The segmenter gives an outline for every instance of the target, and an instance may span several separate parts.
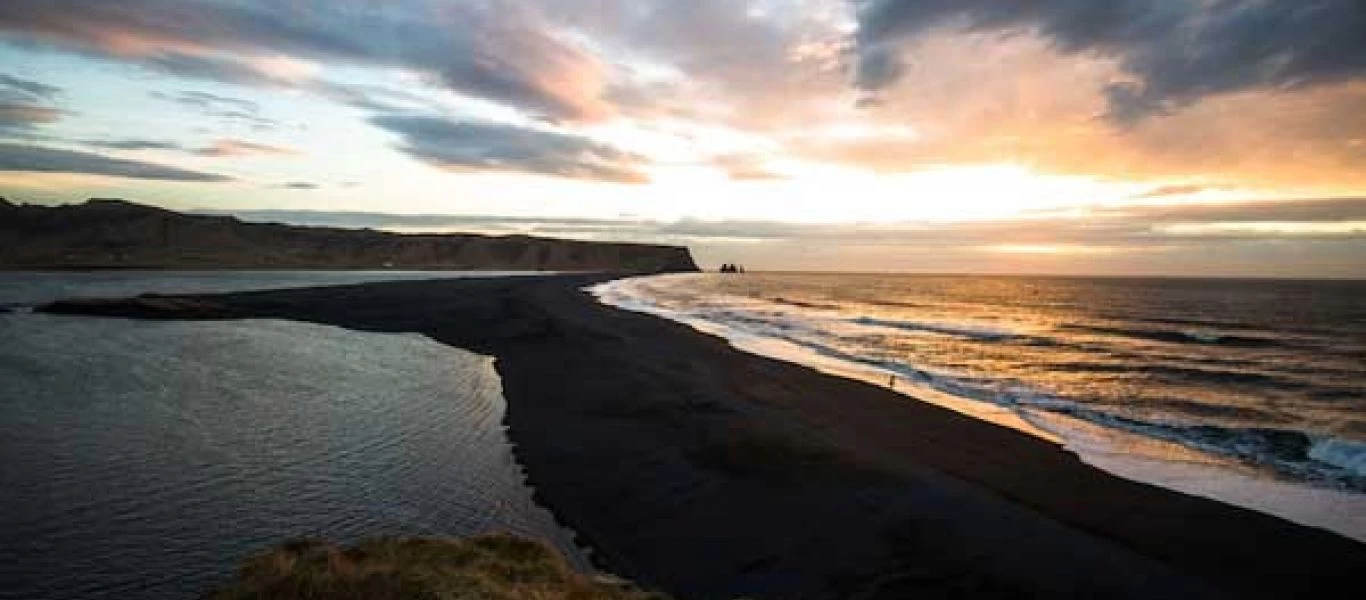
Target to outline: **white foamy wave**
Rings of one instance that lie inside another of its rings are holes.
[[[1346,470],[1360,477],[1366,477],[1366,443],[1334,438],[1326,438],[1315,442],[1309,450],[1308,455],[1315,460]]]
[[[611,281],[588,289],[604,304],[670,319],[727,340],[737,349],[807,366],[834,375],[886,386],[893,376],[895,392],[1061,444],[1088,463],[1124,477],[1208,497],[1333,530],[1366,541],[1366,519],[1340,519],[1305,507],[1331,505],[1366,509],[1366,445],[1337,439],[1317,441],[1300,431],[1232,428],[1158,422],[1113,414],[1090,405],[1039,391],[1006,378],[960,373],[907,362],[900,355],[879,350],[879,338],[896,335],[895,331],[949,336],[989,343],[1027,343],[1046,339],[1046,333],[967,320],[885,318],[858,314],[863,307],[784,300],[773,302],[751,296],[698,295],[686,276],[671,275]],[[1279,490],[1274,497],[1260,492],[1269,486]],[[1252,464],[1264,474],[1248,474]]]
[[[1295,479],[1336,488],[1366,491],[1366,444],[1334,439],[1314,443],[1318,436],[1290,428],[1232,426],[1185,421],[1174,415],[1133,416],[1030,387],[1005,376],[962,372],[907,361],[901,354],[886,351],[880,336],[886,328],[987,341],[1033,339],[1037,336],[995,324],[937,319],[895,319],[847,314],[861,309],[857,306],[841,311],[829,304],[808,307],[804,303],[782,302],[782,306],[750,297],[669,298],[670,278],[645,278],[611,282],[592,289],[602,302],[623,308],[662,316],[727,339],[741,349],[884,385],[892,378],[898,390],[918,398],[932,393],[942,398],[939,404],[977,417],[986,404],[993,411],[1008,410],[1020,417],[1013,427],[1041,437],[1069,437],[1052,418],[1041,426],[1040,413],[1058,414],[1117,431],[1178,444],[1211,455],[1234,459]]]
[[[1205,330],[1187,330],[1181,332],[1184,336],[1197,341],[1205,343],[1215,343],[1221,340],[1223,336],[1217,333]]]
[[[997,340],[1015,337],[1018,333],[1004,328],[970,323],[953,323],[947,322],[895,320],[864,316],[849,319],[850,322],[870,326],[891,328],[909,331],[917,331],[987,340]]]

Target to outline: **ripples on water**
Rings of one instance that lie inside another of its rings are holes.
[[[400,280],[529,275],[525,272],[378,271],[168,271],[105,270],[85,272],[52,272],[36,271],[0,272],[0,307],[24,307],[60,299],[97,297],[120,298],[146,293],[220,293],[238,291],[276,289]]]
[[[669,275],[610,283],[594,290],[604,302],[673,318],[730,338],[744,348],[883,383],[895,374],[903,392],[940,399],[955,408],[1062,441],[1093,462],[1131,476],[1276,512],[1366,539],[1366,301],[1366,282],[905,276],[826,274],[757,274],[731,275]],[[1215,489],[1200,480],[1213,463],[1242,473],[1238,489]]]
[[[568,534],[531,500],[501,425],[504,406],[490,359],[441,345],[416,335],[374,334],[286,321],[154,322],[0,313],[0,506],[0,599],[191,598],[222,580],[245,554],[296,536],[314,535],[342,541],[382,534],[461,535],[496,529],[541,537],[574,554]],[[218,274],[217,286],[254,287],[233,275]]]

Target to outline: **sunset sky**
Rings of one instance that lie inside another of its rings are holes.
[[[421,231],[468,231],[687,244],[704,265],[740,261],[752,269],[1366,277],[1366,4],[1358,0],[918,0],[5,0],[0,3],[0,193],[14,201],[54,204],[111,196],[172,208],[234,213],[255,219]]]

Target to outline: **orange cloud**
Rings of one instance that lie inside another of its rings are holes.
[[[0,104],[0,127],[7,125],[15,125],[22,126],[36,124],[57,122],[62,116],[62,111],[54,108],[27,104]]]
[[[223,138],[215,140],[210,146],[196,151],[198,155],[209,157],[236,157],[258,155],[289,156],[296,156],[302,153],[296,149],[228,138]]]

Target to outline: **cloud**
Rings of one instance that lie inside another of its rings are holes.
[[[930,165],[1007,163],[1026,165],[1037,173],[1078,175],[1138,182],[1196,181],[1214,186],[1234,185],[1244,189],[1305,189],[1305,185],[1321,185],[1332,192],[1349,192],[1366,184],[1366,143],[1351,141],[1366,139],[1366,80],[1283,91],[1248,91],[1212,96],[1169,115],[1118,128],[1095,116],[1110,110],[1097,85],[1122,74],[1104,60],[1058,55],[1045,40],[1032,35],[963,34],[938,30],[915,42],[913,73],[902,86],[886,90],[885,105],[860,111],[872,131],[909,124],[922,134],[919,138],[899,140],[884,134],[861,139],[803,139],[786,146],[786,150],[814,160],[829,161],[882,172],[908,172]]]
[[[606,241],[687,244],[701,263],[741,262],[753,268],[847,271],[851,264],[865,269],[934,272],[983,272],[1162,275],[1321,276],[1366,277],[1366,265],[1360,258],[1366,250],[1366,229],[1347,227],[1270,228],[1236,227],[1238,223],[1351,224],[1366,221],[1366,198],[1324,198],[1098,211],[1088,215],[1017,220],[944,223],[816,224],[758,220],[656,220],[621,218],[546,218],[498,215],[404,215],[380,213],[312,211],[211,211],[256,221],[411,232],[469,232],[502,235],[519,234]]]
[[[315,183],[307,182],[289,182],[274,186],[279,189],[294,190],[315,190],[320,189],[320,185]]]
[[[211,78],[236,83],[286,85],[290,82],[262,65],[262,60],[279,58],[407,69],[459,93],[490,100],[559,119],[587,119],[600,117],[608,109],[599,98],[604,87],[605,68],[593,54],[518,2],[447,2],[435,0],[413,0],[402,3],[338,3],[331,0],[295,0],[284,2],[256,0],[68,0],[58,3],[42,0],[8,0],[0,4],[0,27],[13,38],[136,63],[180,75]]]
[[[1366,221],[1366,197],[1337,197],[1331,198],[1265,201],[1252,201],[1228,203],[1107,209],[1097,212],[1098,216],[1109,218],[1123,218],[1149,224],[1192,223],[1303,222],[1322,223]]]
[[[222,56],[193,54],[171,51],[138,58],[139,64],[179,77],[205,79],[234,84],[254,86],[266,86],[285,85],[289,82],[273,76],[259,67],[247,61]]]
[[[249,220],[281,222],[301,225],[417,231],[495,231],[602,236],[624,236],[633,239],[694,240],[739,239],[772,241],[799,240],[836,244],[849,243],[898,246],[909,241],[940,246],[999,244],[1040,244],[1136,246],[1162,243],[1161,226],[1176,224],[1269,223],[1346,223],[1366,221],[1366,198],[1346,197],[1098,210],[1084,216],[1074,216],[952,223],[815,224],[765,220],[706,220],[689,218],[672,221],[595,218],[554,218],[498,215],[411,215],[369,212],[287,210],[205,211],[214,214],[234,214]],[[1277,238],[1282,233],[1270,230],[1256,237]]]
[[[1131,0],[1111,2],[1084,0],[1047,0],[1020,2],[1013,0],[855,0],[858,28],[855,39],[858,62],[854,83],[862,90],[881,91],[903,76],[900,57],[905,48],[928,33],[946,28],[976,32],[1031,33],[1047,38],[1055,49],[1064,54],[1113,58],[1129,79],[1110,83],[1104,90],[1109,102],[1108,118],[1124,125],[1174,111],[1209,96],[1249,90],[1283,90],[1360,79],[1366,70],[1366,5],[1358,0],[1317,0],[1309,3],[1254,0]]]
[[[399,149],[416,158],[445,169],[511,171],[622,183],[642,183],[648,181],[646,175],[635,169],[641,158],[582,136],[546,130],[525,128],[510,124],[476,121],[452,121],[441,117],[392,115],[371,118],[371,123],[400,135],[404,143]]]
[[[278,146],[235,139],[224,138],[215,140],[211,145],[194,151],[198,155],[208,157],[237,157],[257,155],[296,156],[302,153],[292,148]]]
[[[153,91],[152,96],[158,98],[171,101],[211,114],[216,114],[228,111],[241,111],[256,113],[260,111],[260,105],[253,101],[231,97],[201,91],[187,90],[174,95]]]
[[[136,179],[189,182],[229,182],[231,178],[221,175],[194,171],[145,162],[107,157],[97,154],[27,145],[0,143],[0,171],[89,174]]]
[[[260,105],[253,101],[193,90],[188,90],[175,93],[156,91],[148,93],[151,97],[177,104],[207,117],[216,118],[228,123],[240,124],[256,131],[264,131],[274,129],[280,125],[279,121],[262,116]]]
[[[14,133],[21,130],[31,130],[37,125],[55,122],[62,118],[64,111],[40,103],[52,100],[63,91],[60,87],[22,78],[0,72],[0,132]]]
[[[166,141],[137,139],[116,139],[114,140],[86,140],[82,142],[84,145],[95,148],[117,150],[167,150],[186,151],[180,143]]]
[[[277,210],[205,210],[200,212],[206,214],[232,214],[247,220],[287,223],[298,225],[352,228],[403,229],[438,231],[464,227],[475,228],[490,226],[550,223],[556,224],[618,226],[627,222],[615,219],[569,218],[546,219],[533,217],[518,217],[495,215],[445,215],[425,214],[411,215],[373,212],[343,211]]]
[[[765,168],[763,162],[760,158],[746,155],[726,155],[715,158],[712,163],[724,171],[729,179],[736,181],[748,181],[785,179],[785,176]]]
[[[1198,193],[1209,189],[1204,185],[1184,184],[1178,185],[1172,185],[1160,186],[1137,195],[1133,197],[1140,199],[1145,199],[1188,195]]]
[[[115,150],[157,150],[174,151],[201,157],[224,158],[259,155],[296,156],[302,154],[297,149],[231,138],[220,138],[203,147],[193,147],[171,140],[131,139],[85,140],[78,142],[92,148]]]
[[[9,129],[26,129],[35,125],[55,122],[60,119],[63,113],[61,110],[49,107],[27,104],[18,104],[0,103],[0,130]]]
[[[32,98],[53,99],[62,92],[62,88],[36,81],[21,78],[8,74],[0,73],[0,86],[27,95]]]
[[[320,81],[316,81],[307,86],[311,91],[331,100],[354,107],[380,113],[390,113],[399,112],[406,109],[421,108],[435,109],[439,106],[429,98],[409,91],[371,84],[348,84]]]
[[[410,0],[351,2],[312,0],[0,0],[0,41],[17,41],[21,52],[47,46],[178,75],[259,87],[249,96],[270,107],[270,95],[306,95],[304,106],[333,101],[374,115],[431,114],[467,109],[499,119],[565,126],[530,129],[583,131],[575,121],[608,118],[614,141],[662,160],[705,163],[718,154],[759,153],[784,166],[807,160],[894,174],[949,164],[1011,163],[1049,174],[1076,174],[1125,180],[1235,182],[1246,187],[1353,189],[1366,181],[1366,121],[1359,114],[1366,92],[1352,63],[1366,54],[1352,46],[1357,1],[1145,0],[764,0],[758,3],[729,0]],[[337,113],[288,110],[301,102],[284,101],[278,113],[249,102],[220,102],[180,88],[231,89],[152,77],[149,85],[173,85],[157,96],[205,115],[204,127],[243,129],[210,134],[251,138],[268,129],[285,137],[296,120],[321,123]],[[738,181],[775,175],[755,165],[717,165]],[[862,138],[797,134],[835,130],[851,123],[875,133]],[[913,127],[919,138],[875,134]],[[857,89],[850,89],[850,68],[857,67]]]

